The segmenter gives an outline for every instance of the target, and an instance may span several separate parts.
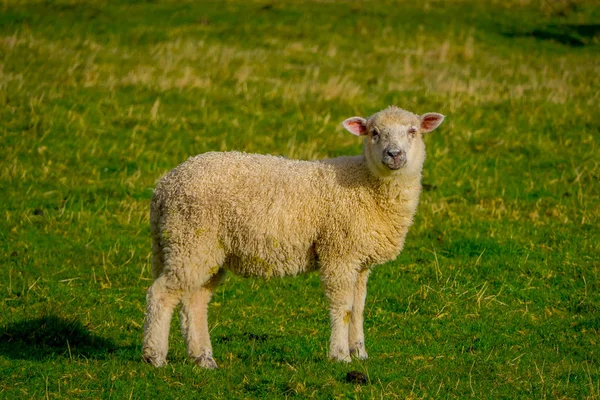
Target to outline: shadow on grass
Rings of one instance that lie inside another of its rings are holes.
[[[541,27],[525,32],[505,32],[504,35],[508,37],[533,37],[539,40],[550,40],[572,47],[580,47],[591,44],[600,42],[600,24],[552,24]]]
[[[13,359],[30,359],[37,360],[52,357],[60,357],[73,358],[79,356],[94,359],[103,359],[120,348],[112,341],[93,334],[77,320],[66,319],[55,316],[45,316],[40,318],[25,320],[0,327],[0,354]]]

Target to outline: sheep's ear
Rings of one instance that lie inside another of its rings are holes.
[[[361,136],[367,134],[366,120],[361,117],[352,117],[347,119],[342,123],[345,129],[351,133],[357,136]]]
[[[445,117],[444,115],[437,113],[427,113],[420,116],[421,122],[421,132],[424,133],[430,132],[437,128],[443,121]]]

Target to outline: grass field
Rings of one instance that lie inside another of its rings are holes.
[[[3,0],[0,5],[0,398],[348,398],[600,398],[600,81],[600,7],[593,1],[544,0],[391,2],[305,1],[207,1]],[[365,314],[368,361],[342,365],[326,361],[330,321],[317,274],[266,281],[229,276],[216,295],[208,313],[218,371],[204,371],[188,363],[176,316],[173,320],[169,366],[156,370],[140,360],[146,289],[151,282],[148,207],[155,180],[189,156],[211,150],[238,150],[312,159],[360,153],[361,141],[341,129],[340,121],[353,115],[369,115],[392,104],[420,113],[435,111],[448,116],[441,128],[429,135],[421,205],[402,254],[393,262],[377,267],[371,276]],[[360,370],[369,377],[366,385],[345,382],[346,372]]]

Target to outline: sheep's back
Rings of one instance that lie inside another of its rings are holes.
[[[371,185],[368,173],[360,157],[344,157],[320,162],[292,160],[279,157],[232,152],[228,153],[207,153],[191,158],[167,174],[157,185],[152,208],[160,209],[162,229],[179,234],[180,238],[172,238],[173,242],[202,244],[215,238],[227,255],[226,266],[239,274],[265,276],[294,274],[315,268],[319,257],[355,263],[383,262],[394,257],[401,249],[408,224],[398,224],[381,205],[389,200],[379,198]]]
[[[327,198],[323,193],[330,192],[334,177],[327,173],[327,167],[320,163],[286,159],[279,157],[232,152],[228,153],[208,153],[191,158],[167,174],[157,185],[153,202],[161,204],[163,227],[177,225],[177,231],[184,233],[194,231],[209,236],[218,236],[219,245],[226,250],[228,267],[243,275],[287,275],[314,269],[316,256],[313,245],[326,218],[322,202]]]

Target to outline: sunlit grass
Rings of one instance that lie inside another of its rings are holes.
[[[600,10],[592,1],[427,2],[422,5],[402,2],[190,2],[6,1],[0,3],[0,294],[0,397],[11,398],[146,398],[399,397],[513,398],[517,397],[600,398],[598,359],[600,255],[600,177],[597,106],[600,94],[599,34]],[[210,326],[220,371],[201,371],[188,362],[175,317],[172,327],[170,365],[157,371],[141,362],[141,342],[146,290],[151,281],[148,206],[155,180],[186,158],[205,151],[238,150],[312,159],[360,153],[361,143],[338,125],[345,117],[370,114],[392,104],[420,113],[435,111],[447,115],[444,125],[426,139],[428,150],[420,208],[400,258],[375,269],[370,282],[366,310],[366,335],[370,361],[341,365],[326,361],[329,326],[325,301],[317,274],[265,281],[230,276],[216,294],[210,310]],[[370,378],[365,387],[344,382],[347,371],[360,370]]]

